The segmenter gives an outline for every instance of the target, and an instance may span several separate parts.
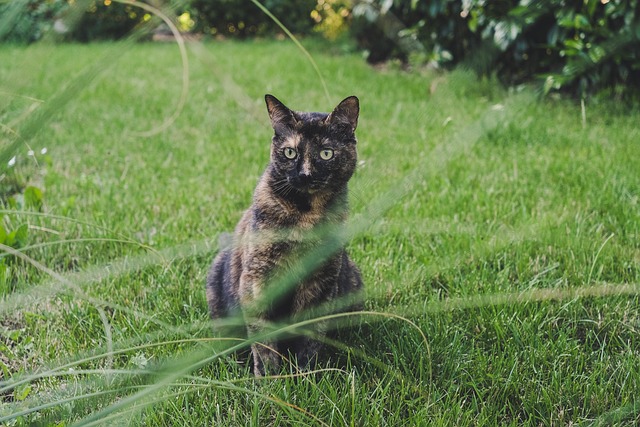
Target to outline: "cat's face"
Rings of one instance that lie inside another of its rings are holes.
[[[359,109],[358,99],[354,96],[344,99],[330,114],[294,112],[271,95],[266,95],[265,99],[275,134],[272,140],[270,172],[274,183],[274,190],[284,195],[293,191],[309,194],[334,191],[343,188],[354,172],[357,160],[355,131],[357,124]]]

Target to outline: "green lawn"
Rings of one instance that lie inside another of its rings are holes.
[[[28,235],[18,254],[4,245],[0,279],[0,425],[92,425],[99,422],[141,425],[347,425],[362,426],[439,425],[633,425],[640,420],[640,126],[639,106],[604,100],[587,102],[584,122],[579,101],[536,98],[533,88],[506,89],[463,71],[442,73],[370,68],[359,56],[315,45],[311,50],[329,93],[303,53],[287,40],[188,45],[188,93],[181,99],[185,67],[175,44],[124,44],[0,46],[0,157],[6,162],[17,154],[13,167],[0,166],[3,227],[10,232],[27,223]],[[360,97],[359,148],[360,164],[351,184],[352,238],[348,250],[362,270],[367,292],[366,311],[354,332],[340,334],[335,356],[317,373],[255,380],[241,358],[215,352],[236,344],[214,341],[204,295],[204,278],[221,232],[230,231],[250,203],[254,187],[268,160],[271,131],[262,96],[271,92],[293,109],[328,111],[349,94]],[[41,210],[25,197],[8,197],[27,184],[44,191]],[[23,136],[16,152],[7,152],[16,133]]]

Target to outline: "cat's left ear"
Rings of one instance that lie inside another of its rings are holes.
[[[359,99],[355,96],[350,96],[339,103],[337,107],[333,111],[326,119],[327,123],[332,124],[339,124],[341,123],[350,125],[353,133],[356,129],[359,115]]]

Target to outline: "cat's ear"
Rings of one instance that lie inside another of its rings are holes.
[[[356,131],[359,113],[359,99],[355,96],[350,96],[339,103],[337,107],[333,111],[326,119],[327,123],[332,124],[347,124],[351,126],[352,132]]]
[[[274,96],[266,93],[265,100],[273,129],[276,133],[280,133],[287,128],[291,129],[296,126],[297,121],[293,112]]]

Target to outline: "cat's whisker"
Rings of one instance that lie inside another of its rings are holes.
[[[273,185],[273,189],[276,193],[281,195],[285,197],[289,195],[293,188],[289,183],[287,179],[286,178],[279,181],[276,181]]]

